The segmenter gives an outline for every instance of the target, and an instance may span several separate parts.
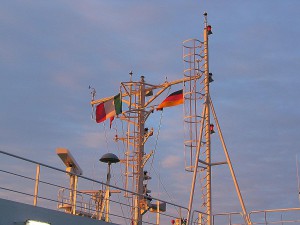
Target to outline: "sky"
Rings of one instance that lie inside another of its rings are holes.
[[[143,75],[148,83],[156,84],[183,78],[182,41],[192,38],[203,40],[203,12],[208,12],[208,21],[214,31],[209,40],[210,69],[215,80],[211,85],[211,96],[247,209],[252,210],[292,207],[299,207],[296,166],[296,157],[300,158],[300,101],[300,79],[299,12],[300,4],[298,0],[246,1],[196,0],[158,1],[130,0],[126,1],[90,0],[85,1],[73,0],[48,1],[26,0],[0,0],[0,150],[18,155],[63,169],[63,165],[55,154],[56,147],[68,148],[81,166],[86,177],[105,179],[105,168],[97,161],[105,152],[113,152],[121,158],[121,152],[110,138],[117,132],[116,128],[109,130],[108,123],[96,124],[91,118],[92,110],[90,104],[91,96],[89,86],[96,88],[96,99],[115,95],[119,90],[120,82],[129,80],[129,72],[133,70],[133,80],[139,80]],[[163,185],[174,200],[187,206],[190,187],[190,174],[184,171],[184,164],[182,107],[178,106],[163,111],[163,115],[156,113],[147,125],[154,128],[154,134],[146,150],[155,149],[155,171],[149,171],[154,178],[149,185],[159,197],[168,198],[164,191]],[[241,211],[227,165],[213,168],[213,196],[214,211]],[[212,140],[213,156],[224,160],[216,135]],[[117,171],[114,176],[116,181],[118,176]]]

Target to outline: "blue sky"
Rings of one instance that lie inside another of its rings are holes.
[[[129,80],[129,71],[133,71],[135,81],[143,74],[149,83],[156,84],[164,82],[166,77],[170,80],[183,78],[182,42],[190,37],[202,40],[203,12],[208,11],[208,19],[213,28],[213,34],[210,38],[210,68],[215,80],[211,88],[211,95],[246,205],[249,210],[269,208],[298,207],[296,167],[296,156],[299,152],[300,137],[299,69],[300,50],[299,43],[300,28],[299,12],[300,4],[299,0],[245,1],[212,1],[172,0],[158,1],[86,1],[72,0],[36,1],[0,0],[0,91],[1,99],[0,122],[0,149],[62,168],[61,164],[55,153],[56,147],[65,147],[70,149],[87,176],[94,176],[101,155],[116,148],[114,144],[106,143],[105,132],[110,136],[114,132],[91,120],[90,94],[89,85],[96,89],[98,98],[114,95],[119,89],[119,82]],[[182,136],[182,107],[175,107],[164,111],[162,125],[156,151],[157,168],[169,192],[187,204],[190,178],[185,174],[183,166],[183,142],[178,137]],[[223,166],[214,169],[214,201],[216,211],[240,210],[227,167]],[[160,118],[158,113],[148,124],[156,129]],[[163,191],[157,187],[158,180],[149,185],[158,193]],[[156,132],[149,146],[149,150],[155,146]],[[215,154],[222,159],[222,149],[217,149]]]

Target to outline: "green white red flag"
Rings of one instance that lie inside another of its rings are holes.
[[[104,121],[109,118],[113,117],[122,113],[122,103],[121,98],[119,93],[118,95],[114,96],[115,97],[107,101],[103,102],[96,106],[96,122],[99,123]]]

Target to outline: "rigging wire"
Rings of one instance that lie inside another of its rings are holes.
[[[122,132],[123,134],[121,135],[125,136],[124,125],[123,120],[121,120],[122,128]],[[126,147],[124,141],[122,141],[123,145],[122,152],[123,150],[123,155],[125,155],[126,150],[125,152]],[[124,178],[125,180],[124,176],[121,175],[121,181],[123,186],[125,186],[125,185]],[[124,167],[120,166],[121,174],[125,174],[125,171],[124,173],[123,168]],[[118,151],[120,150],[120,146],[121,145],[117,144]],[[127,199],[126,197],[128,204],[130,204],[128,197]],[[119,143],[118,140],[117,143]]]
[[[93,159],[94,159],[93,167],[92,171],[92,175],[93,179],[97,180],[98,179],[96,175],[96,164],[98,161],[97,151],[95,151]],[[107,148],[107,152],[110,152],[108,151],[109,147],[107,133],[106,129],[105,122],[101,123],[103,124],[104,131],[106,144]],[[92,189],[96,188],[95,187],[95,182],[92,182]],[[99,148],[99,155],[101,155],[101,151]]]
[[[162,121],[163,115],[163,110],[162,110],[160,115],[160,119],[158,128],[158,132],[157,132],[155,144],[153,152],[153,156],[151,161],[151,165],[153,168],[153,164],[155,153],[157,148],[158,142],[158,138],[160,133]],[[167,96],[169,95],[170,91],[171,88],[168,88]]]
[[[174,204],[176,203],[173,200],[173,199],[167,190],[165,186],[162,181],[160,176],[153,165],[153,163],[155,155],[156,148],[157,146],[158,139],[157,137],[155,148],[150,166],[152,170],[155,174],[157,176],[159,183],[169,198],[170,201]],[[159,127],[158,131],[157,136],[159,135],[161,126],[162,116],[163,113],[161,113],[161,115]],[[179,210],[175,207],[175,208],[179,214]]]
[[[121,203],[120,195],[117,195],[118,199],[118,202],[120,206],[123,217],[124,218],[125,218],[125,214],[123,209],[123,205]],[[126,219],[124,219],[126,225],[128,224]],[[117,182],[115,179],[115,186],[117,186]]]
[[[109,152],[109,146],[107,132],[106,126],[104,121],[103,123],[104,132],[105,136],[105,140],[107,148],[107,152]]]
[[[123,140],[121,140],[122,144],[121,143],[122,147],[120,145],[118,139],[118,130],[116,125],[116,132],[115,139],[117,143],[117,148],[119,152],[122,151],[123,151],[123,155],[124,155],[126,159],[126,153],[128,154],[130,153],[125,151],[127,151],[126,144],[127,143]],[[121,178],[120,180],[122,184],[122,186],[126,188],[125,185],[125,179],[127,179],[126,177],[125,171],[123,169],[122,163],[120,163],[120,171],[121,173],[120,178]],[[126,137],[127,129],[127,127],[125,130],[124,123],[125,123],[124,120],[120,119],[121,126],[121,130],[120,132],[122,133],[122,137]],[[128,206],[129,204],[130,206],[130,198],[126,197],[125,198]],[[133,214],[133,210],[131,206],[130,209],[130,214]],[[129,115],[130,113],[131,106],[129,106]],[[132,97],[129,97],[130,99],[129,101],[131,105],[131,98]],[[125,218],[125,222],[127,225],[127,221]],[[132,76],[132,73],[130,73],[130,76]],[[124,214],[123,210],[122,208],[122,214],[123,212]],[[122,204],[120,204],[121,206],[122,207]],[[120,198],[119,195],[118,198]],[[130,90],[132,90],[131,88]],[[131,78],[130,79],[131,81]],[[121,90],[120,91],[121,93]],[[129,116],[130,118],[130,115]],[[126,122],[126,119],[125,120]],[[126,193],[125,194],[126,196]]]
[[[92,91],[90,93],[92,97],[91,101],[94,101],[96,95],[96,91],[95,88],[94,88],[89,85],[89,89]],[[95,174],[96,168],[96,161],[94,161],[92,171],[92,177],[95,181],[97,179],[96,176],[96,172]],[[94,115],[95,115],[95,105],[92,105],[91,120],[96,121],[96,119]],[[97,153],[95,150],[94,155],[94,157],[92,158],[97,159]],[[92,182],[92,189],[96,188],[95,187],[95,182]]]
[[[153,154],[150,165],[151,170],[154,172],[158,179],[159,183],[169,198],[170,201],[174,204],[175,204],[172,197],[171,196],[167,190],[165,186],[162,181],[160,176],[156,170],[153,164],[158,144],[158,141],[161,129],[163,114],[163,109],[161,112],[159,123],[158,129],[156,137],[155,144],[153,152]],[[171,89],[170,87],[168,90],[167,96],[168,96]],[[175,208],[179,214],[179,210],[175,207]]]

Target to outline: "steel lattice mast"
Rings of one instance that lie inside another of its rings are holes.
[[[144,183],[145,178],[144,167],[152,152],[146,154],[144,147],[148,139],[153,133],[152,129],[145,128],[145,123],[150,114],[154,111],[154,106],[151,106],[151,103],[166,90],[170,88],[173,85],[180,84],[190,79],[198,79],[198,76],[176,80],[171,82],[165,82],[159,85],[154,85],[146,83],[143,75],[139,81],[121,82],[121,89],[122,102],[128,105],[128,109],[119,115],[119,119],[123,120],[127,125],[126,133],[124,137],[115,137],[115,141],[121,141],[126,145],[125,159],[120,161],[125,164],[125,170],[124,174],[125,178],[125,189],[139,194],[137,195],[133,195],[127,191],[124,196],[132,199],[132,224],[137,225],[141,225],[143,220],[143,215],[148,211],[143,208],[146,200],[144,197],[147,193],[148,190]],[[113,96],[110,97],[92,101],[91,104],[93,105],[101,103],[111,99]],[[150,98],[146,100],[146,94],[155,92]]]

